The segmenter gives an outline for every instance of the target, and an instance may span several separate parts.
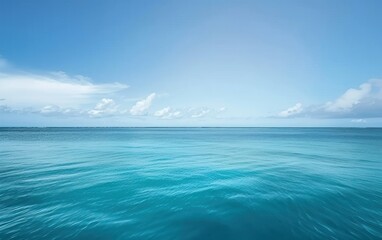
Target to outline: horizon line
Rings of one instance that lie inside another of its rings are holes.
[[[364,126],[365,127],[357,126],[347,126],[349,127],[341,126],[144,126],[91,126],[48,126],[44,127],[32,126],[0,126],[0,130],[2,128],[344,128],[342,129],[351,128],[356,128],[360,129],[371,128],[382,128],[382,127]]]

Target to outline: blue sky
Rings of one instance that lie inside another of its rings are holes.
[[[382,28],[381,1],[324,0],[316,1],[147,1],[10,1],[0,0],[0,126],[363,126],[382,126]]]

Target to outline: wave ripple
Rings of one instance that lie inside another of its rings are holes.
[[[265,239],[382,239],[382,129],[308,128],[108,128],[0,128],[0,239]]]

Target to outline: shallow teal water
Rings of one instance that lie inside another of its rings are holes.
[[[242,239],[382,239],[382,129],[310,128],[44,128],[0,128],[0,239]]]

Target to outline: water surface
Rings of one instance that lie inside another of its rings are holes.
[[[0,239],[242,239],[382,239],[382,129],[328,128],[0,128]]]

